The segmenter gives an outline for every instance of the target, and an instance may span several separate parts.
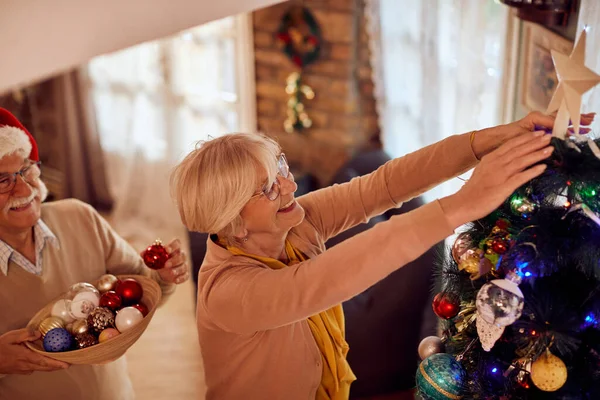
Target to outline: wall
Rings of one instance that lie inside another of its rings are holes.
[[[579,16],[578,32],[587,26],[586,59],[586,66],[597,73],[600,73],[600,3],[596,0],[582,0],[581,5],[581,10]],[[584,95],[582,103],[582,112],[596,112],[600,113],[600,85],[597,85]],[[600,137],[600,118],[597,117],[592,126],[595,137]]]
[[[16,85],[26,85],[32,81],[47,77],[85,62],[94,56],[122,49],[146,41],[170,35],[182,30],[213,20],[245,12],[276,3],[282,0],[221,0],[217,1],[179,0],[115,0],[93,1],[69,0],[2,0],[0,7],[0,54],[4,55],[0,67],[0,93]]]
[[[306,0],[301,3],[310,9],[321,26],[324,42],[320,59],[303,70],[303,81],[315,90],[315,98],[304,102],[307,112],[313,123],[312,127],[299,133],[285,133],[283,123],[286,118],[288,96],[285,92],[287,76],[297,69],[278,46],[275,37],[282,16],[289,7],[299,3],[293,1],[280,4],[254,12],[254,33],[258,127],[259,131],[272,135],[280,142],[297,174],[308,173],[316,177],[321,184],[328,184],[341,165],[372,138],[378,138],[379,134],[369,59],[369,53],[364,14],[364,0]]]

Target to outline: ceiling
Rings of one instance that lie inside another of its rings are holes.
[[[166,36],[209,21],[257,9],[283,1],[279,0],[106,0],[99,1],[84,0],[0,0],[0,86],[0,93],[21,85],[25,85],[83,63],[95,56],[125,48],[142,42]]]

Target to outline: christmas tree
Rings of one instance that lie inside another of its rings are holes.
[[[600,217],[600,141],[579,135],[581,95],[599,82],[599,76],[584,66],[585,36],[583,32],[571,56],[552,53],[560,82],[549,107],[550,112],[557,111],[552,143],[555,148],[544,174],[520,188],[498,209],[488,216],[471,224],[461,231],[439,267],[440,292],[434,298],[433,309],[442,320],[443,337],[426,337],[419,347],[421,361],[416,374],[417,388],[423,399],[600,399]]]

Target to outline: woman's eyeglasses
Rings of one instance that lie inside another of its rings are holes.
[[[16,184],[17,176],[20,175],[25,182],[30,183],[34,183],[36,179],[40,177],[41,170],[40,172],[41,161],[33,162],[35,161],[29,161],[29,163],[19,171],[13,173],[9,173],[0,175],[0,194],[8,193],[8,192],[12,191]]]
[[[264,187],[261,192],[256,194],[251,197],[252,198],[259,196],[264,195],[271,201],[277,200],[280,192],[280,186],[279,181],[277,176],[271,184]],[[284,153],[281,153],[277,159],[277,175],[287,179],[291,176],[288,163]]]

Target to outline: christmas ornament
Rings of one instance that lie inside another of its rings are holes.
[[[421,362],[416,374],[416,382],[418,391],[424,400],[439,400],[460,399],[464,382],[466,379],[466,373],[461,364],[457,361],[451,355],[442,353],[432,355]]]
[[[559,82],[546,111],[547,114],[557,111],[556,117],[553,130],[553,136],[563,139],[566,137],[570,119],[572,122],[575,134],[579,136],[581,100],[583,94],[600,82],[600,76],[585,66],[586,31],[584,28],[569,57],[555,50],[550,50]]]
[[[115,288],[120,281],[117,277],[111,274],[107,274],[102,276],[101,276],[96,283],[96,288],[101,292],[99,293],[104,293],[108,291],[115,290]]]
[[[70,306],[71,300],[59,299],[53,304],[51,311],[51,316],[58,317],[66,323],[74,322],[75,318],[70,314]]]
[[[463,253],[459,259],[458,268],[460,271],[464,271],[470,274],[472,280],[475,280],[486,274],[491,271],[492,267],[493,267],[491,263],[488,259],[484,257],[484,252],[480,249],[469,249]]]
[[[75,341],[78,348],[81,349],[89,347],[98,344],[98,340],[94,334],[87,332],[79,334],[75,335]]]
[[[460,301],[457,295],[445,292],[441,292],[436,295],[433,300],[432,307],[436,315],[441,318],[446,319],[450,319],[456,316],[460,310]]]
[[[103,343],[119,335],[120,333],[117,329],[113,328],[107,328],[101,332],[98,339],[99,343]]]
[[[62,328],[54,328],[46,333],[43,340],[43,346],[46,352],[61,352],[66,351],[71,349],[73,345],[73,337],[66,329]]]
[[[114,291],[110,291],[103,293],[98,304],[102,307],[105,307],[115,311],[121,307],[122,303],[121,297]]]
[[[502,335],[506,327],[490,323],[487,322],[477,314],[476,325],[479,339],[483,349],[488,352],[492,349],[496,342]]]
[[[561,388],[565,383],[567,379],[567,369],[565,364],[560,358],[555,356],[548,350],[531,365],[531,379],[534,385],[543,391],[552,392]]]
[[[75,296],[80,293],[87,292],[95,293],[99,299],[100,292],[94,286],[88,283],[84,282],[80,282],[71,286],[67,292],[65,296],[65,298],[70,300],[74,299]]]
[[[102,331],[107,328],[115,326],[115,320],[113,312],[109,309],[104,307],[98,307],[88,316],[87,321],[89,328],[97,333]]]
[[[514,214],[523,218],[527,218],[534,214],[539,208],[539,204],[527,198],[517,195],[513,195],[510,200],[510,206],[511,210]]]
[[[520,279],[516,273],[511,272],[506,275],[505,279],[497,279],[489,282],[482,286],[477,295],[476,301],[476,305],[478,312],[478,318],[482,318],[488,323],[500,326],[508,326],[518,319],[521,315],[524,304],[524,296],[518,286]]]
[[[62,319],[57,317],[52,316],[46,318],[39,323],[38,330],[41,332],[42,336],[45,336],[47,332],[55,328],[63,328],[65,327],[65,323]]]
[[[150,268],[156,270],[164,268],[165,264],[169,258],[169,254],[166,249],[162,244],[160,240],[156,240],[155,243],[150,246],[143,252],[142,257],[145,264]]]
[[[99,293],[94,287],[94,291],[81,291],[74,296],[69,305],[69,311],[71,315],[75,318],[85,318],[99,305],[99,301],[100,297]]]
[[[468,233],[462,232],[464,233],[459,234],[452,247],[452,255],[455,262],[459,263],[462,255],[468,250],[472,247],[472,239]]]
[[[137,309],[142,313],[144,317],[148,314],[149,311],[147,307],[144,303],[138,303],[131,306]]]
[[[136,308],[132,307],[126,307],[118,311],[115,321],[117,330],[122,333],[138,324],[144,317],[141,311]]]
[[[143,295],[143,288],[135,279],[129,278],[122,281],[118,285],[115,290],[117,294],[121,297],[122,302],[124,305],[128,305],[138,303],[141,299]]]
[[[445,352],[445,345],[439,337],[435,336],[430,336],[423,339],[420,343],[418,347],[418,351],[419,357],[423,360],[434,354],[441,353]]]
[[[87,319],[78,319],[73,322],[67,326],[67,330],[73,335],[87,333],[89,329],[87,321]]]

